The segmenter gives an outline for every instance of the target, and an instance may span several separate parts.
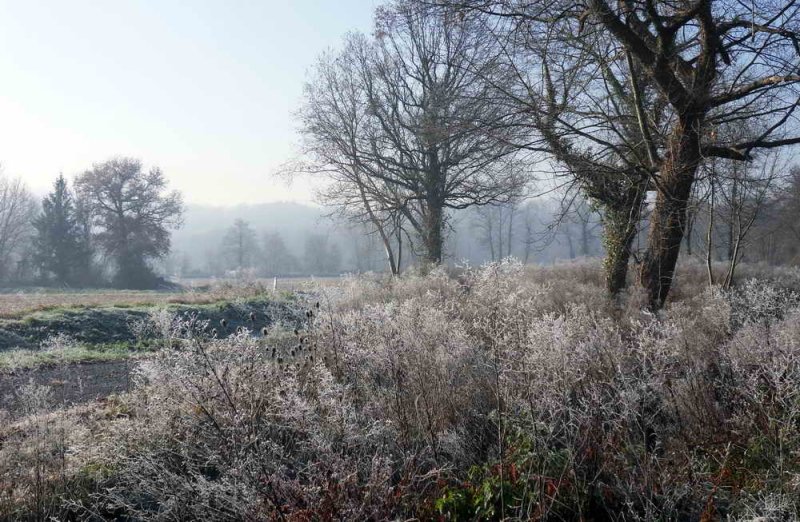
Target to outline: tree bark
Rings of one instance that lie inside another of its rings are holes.
[[[669,292],[685,230],[688,203],[696,171],[701,159],[699,128],[703,120],[702,113],[687,111],[678,121],[672,133],[673,138],[662,166],[658,193],[651,219],[647,246],[640,272],[640,283],[647,292],[650,310],[658,310],[663,306]]]
[[[604,263],[606,286],[609,293],[613,298],[627,287],[627,275],[632,246],[641,217],[641,211],[646,193],[645,180],[642,185],[631,188],[627,194],[623,205],[613,207],[606,205],[603,220],[603,240],[606,252]]]
[[[435,198],[429,198],[427,204],[426,212],[424,218],[424,225],[423,242],[425,249],[425,259],[429,264],[436,265],[442,263],[443,251],[443,224],[444,211],[442,203]]]

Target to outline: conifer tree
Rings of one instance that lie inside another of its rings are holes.
[[[81,228],[76,213],[74,201],[64,176],[60,175],[55,182],[53,191],[42,200],[42,213],[32,222],[36,232],[34,239],[34,259],[43,276],[53,280],[59,284],[73,285],[85,283],[89,270],[91,255],[89,246],[81,232]]]

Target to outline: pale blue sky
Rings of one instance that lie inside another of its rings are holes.
[[[37,192],[45,192],[60,171],[69,176],[113,155],[130,155],[162,168],[173,186],[183,192],[188,202],[225,205],[283,200],[309,201],[312,195],[307,181],[287,184],[269,174],[295,152],[296,137],[293,113],[297,110],[308,69],[323,50],[337,46],[348,30],[371,30],[371,14],[378,0],[222,1],[60,1],[0,0],[0,160],[7,175],[20,176]]]

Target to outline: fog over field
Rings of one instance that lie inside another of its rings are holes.
[[[171,256],[161,268],[167,276],[192,277],[224,276],[226,265],[221,252],[224,247],[222,238],[236,220],[243,220],[252,227],[264,257],[264,234],[277,234],[282,238],[290,254],[298,261],[272,271],[263,271],[262,276],[312,275],[314,270],[308,263],[307,244],[310,238],[321,235],[340,252],[340,262],[315,275],[385,271],[385,253],[373,231],[330,214],[330,210],[316,205],[283,202],[219,207],[187,205],[183,226],[174,232]],[[570,215],[561,226],[554,226],[560,201],[550,199],[514,211],[519,223],[511,223],[511,249],[504,245],[502,257],[499,251],[498,237],[487,238],[486,225],[503,226],[504,241],[508,240],[509,222],[499,223],[497,216],[485,216],[477,212],[463,211],[454,214],[448,241],[448,263],[477,265],[509,255],[523,259],[526,255],[531,263],[549,263],[583,257],[602,256],[598,216],[591,216],[585,231],[581,220]],[[258,273],[259,261],[254,259],[254,267]],[[526,219],[533,230],[526,230]]]

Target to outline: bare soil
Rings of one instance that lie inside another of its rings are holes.
[[[33,383],[39,385],[49,386],[52,390],[50,407],[55,408],[93,401],[114,394],[128,391],[131,385],[130,374],[136,363],[135,361],[112,361],[110,362],[78,363],[59,366],[47,366],[23,370],[12,373],[0,373],[0,410],[8,410],[13,417],[25,415],[24,406],[19,397],[21,387]]]

